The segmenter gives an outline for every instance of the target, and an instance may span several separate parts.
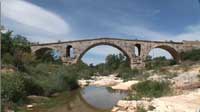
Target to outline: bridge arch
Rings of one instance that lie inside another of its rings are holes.
[[[45,56],[51,55],[54,59],[54,60],[61,59],[61,52],[57,49],[55,47],[47,46],[49,47],[46,46],[44,47],[40,47],[33,49],[32,48],[32,53],[35,55],[36,59],[45,59]]]
[[[117,49],[123,53],[127,59],[127,60],[130,66],[130,63],[131,57],[130,57],[125,49],[121,47],[116,44],[107,42],[100,42],[98,43],[97,43],[90,45],[82,51],[78,57],[76,58],[78,58],[77,61],[77,62],[81,60],[81,59],[86,53],[87,52],[91,49],[98,46],[105,45],[113,47]]]
[[[32,48],[32,53],[34,54],[39,51],[44,49],[57,50],[57,49],[51,46],[46,46],[44,47]]]
[[[174,48],[169,45],[157,45],[153,47],[148,51],[147,56],[150,52],[150,51],[156,48],[158,48],[162,49],[166,51],[172,56],[174,60],[178,63],[180,62],[180,55],[178,51]],[[147,58],[147,57],[146,56],[146,58]]]

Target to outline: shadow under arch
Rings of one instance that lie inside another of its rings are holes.
[[[44,60],[49,61],[57,60],[61,59],[60,54],[61,53],[54,48],[52,47],[41,47],[43,48],[39,48],[34,51],[33,54],[34,55],[36,59],[40,60]]]
[[[99,42],[101,43],[96,43],[91,45],[84,50],[80,55],[81,56],[79,56],[77,61],[79,62],[81,59],[85,54],[87,52],[91,49],[98,46],[105,45],[110,46],[116,48],[122,52],[126,57],[130,67],[131,62],[130,61],[131,59],[127,52],[122,48],[115,44],[106,42]]]
[[[44,50],[57,50],[53,47],[42,47],[32,50],[33,55],[34,54],[39,51]]]
[[[167,51],[173,58],[177,63],[180,63],[181,59],[180,60],[180,55],[173,47],[166,45],[159,45],[154,47],[147,53],[149,54],[151,50],[153,50],[155,48],[159,48]],[[146,58],[147,58],[147,57],[146,56]]]

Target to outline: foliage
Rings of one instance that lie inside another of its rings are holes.
[[[12,42],[14,49],[14,51],[23,50],[21,51],[26,52],[30,53],[31,52],[30,43],[27,39],[26,37],[19,35],[17,35],[15,36],[14,37],[12,40]]]
[[[41,49],[37,51],[36,50],[35,56],[36,54],[36,59],[40,62],[53,62],[54,60],[53,54],[53,50],[48,48],[43,48]]]
[[[102,75],[106,75],[120,71],[122,71],[124,69],[128,70],[129,68],[130,70],[129,64],[127,59],[124,55],[120,53],[121,54],[113,54],[109,55],[106,57],[106,61],[105,63],[101,63],[95,66],[93,66],[93,70],[97,73],[101,74]]]
[[[200,82],[200,74],[197,75],[197,76]]]
[[[4,59],[3,57],[2,59],[2,63],[4,63],[8,65],[14,65],[14,58],[10,53],[7,53],[3,54]]]
[[[137,106],[137,108],[136,112],[147,112],[147,110],[143,107],[145,106]]]
[[[26,62],[28,61],[23,59],[27,59],[25,55],[25,54],[29,53],[29,55],[31,51],[30,46],[30,42],[24,37],[19,35],[15,36],[12,36],[12,31],[9,31],[5,33],[1,33],[1,40],[2,44],[1,47],[1,51],[2,55],[1,56],[2,60],[2,64],[12,64],[17,67],[20,71],[24,71],[24,62]]]
[[[140,97],[160,97],[168,94],[171,90],[169,86],[169,82],[163,81],[162,82],[154,81],[147,80],[142,82],[141,82],[133,86],[133,88],[136,92],[136,95]]]
[[[10,101],[17,102],[20,100],[21,100],[25,97],[26,93],[25,90],[24,81],[22,77],[21,77],[19,73],[2,73],[1,76],[2,85],[0,86],[2,87],[1,90],[1,96],[2,100],[6,101]]]
[[[106,63],[105,61],[106,66],[109,71],[117,70],[119,68],[120,64],[124,63],[126,60],[125,56],[124,55],[120,53],[120,54],[117,55],[115,54],[108,55],[106,58]]]
[[[131,80],[134,76],[135,77],[140,74],[140,71],[136,69],[132,69],[127,67],[125,68],[119,69],[118,71],[119,75],[118,76],[120,77],[125,81]]]
[[[30,83],[30,87],[31,86],[33,90],[28,90],[31,91],[37,91],[34,89],[38,89],[37,92],[39,92],[34,94],[38,94],[48,96],[56,92],[62,91],[65,90],[69,90],[74,89],[78,87],[77,80],[78,75],[75,73],[77,72],[64,65],[53,64],[43,63],[42,63],[35,66],[31,66],[27,68],[29,72],[28,74],[30,75],[32,83]]]
[[[200,49],[193,49],[193,50],[181,53],[181,56],[183,60],[187,60],[196,61],[200,60]]]
[[[8,53],[12,55],[13,55],[13,47],[14,49],[11,36],[12,35],[12,31],[9,31],[5,33],[1,33],[1,55],[2,53],[1,57],[2,56],[6,53]]]

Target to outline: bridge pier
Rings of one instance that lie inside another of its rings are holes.
[[[131,70],[132,69],[136,69],[134,68],[138,69],[141,69],[145,67],[145,62],[140,59],[134,58],[136,59],[132,59],[130,63]]]

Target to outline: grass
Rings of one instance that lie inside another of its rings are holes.
[[[157,70],[154,70],[154,74],[155,73],[159,75],[160,75],[164,76],[162,77],[166,79],[171,79],[177,76],[177,75],[176,71],[170,72],[168,68],[161,68]]]
[[[123,68],[118,70],[119,75],[117,76],[123,79],[125,81],[131,80],[137,76],[138,76],[142,73],[137,69],[133,69],[126,67],[128,68]]]
[[[170,85],[169,82],[163,81],[161,82],[157,81],[153,81],[148,80],[141,82],[137,84],[132,87],[135,92],[135,93],[131,95],[135,95],[131,98],[136,99],[137,99],[137,100],[144,97],[148,97],[152,98],[156,97],[155,98],[167,95],[167,94],[171,93],[171,89],[169,85]]]

